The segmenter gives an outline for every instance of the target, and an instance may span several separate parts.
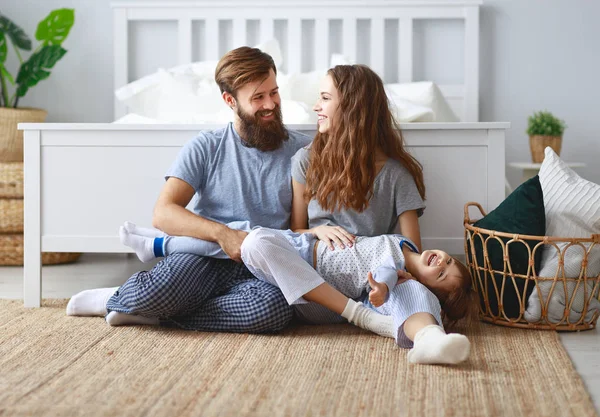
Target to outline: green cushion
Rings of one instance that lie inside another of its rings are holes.
[[[537,175],[521,185],[502,202],[497,208],[475,223],[475,227],[503,232],[537,236],[545,236],[545,214],[542,189]],[[509,245],[509,260],[512,270],[516,274],[527,274],[529,260],[529,253],[525,244],[514,242]],[[518,317],[520,312],[520,306],[516,288],[508,274],[504,289],[504,296],[502,302],[507,317],[512,318]],[[487,247],[492,268],[497,271],[503,271],[503,252],[502,247],[496,239],[489,239]],[[493,315],[498,315],[498,299],[489,273],[481,276],[488,280],[488,298]],[[475,238],[475,245],[476,256],[479,266],[484,266],[483,249],[481,239]],[[539,271],[542,251],[538,249],[534,261],[536,271]],[[523,294],[525,279],[515,278],[519,294]],[[493,274],[500,294],[503,277],[502,274]],[[527,300],[534,287],[533,281],[528,284],[525,300]],[[479,288],[480,301],[484,308],[483,294],[484,290]],[[527,241],[531,250],[538,241]],[[510,238],[502,238],[505,244]],[[482,235],[485,239],[488,235]]]

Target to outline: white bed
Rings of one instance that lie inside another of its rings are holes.
[[[217,58],[223,50],[272,38],[275,32],[285,31],[285,40],[282,44],[285,71],[303,71],[327,65],[330,53],[339,52],[358,61],[357,57],[365,47],[370,51],[369,59],[360,61],[389,76],[388,66],[398,70],[388,82],[413,82],[413,22],[422,19],[459,19],[464,22],[464,82],[457,85],[440,84],[440,88],[462,123],[409,123],[402,126],[409,149],[424,164],[428,198],[426,211],[421,220],[423,246],[440,248],[454,254],[463,253],[463,207],[466,201],[478,201],[488,211],[497,206],[504,198],[504,138],[508,123],[478,123],[479,1],[255,1],[251,7],[244,1],[198,2],[142,2],[114,4],[115,88],[128,84],[137,54],[131,47],[132,21],[153,22],[166,20],[177,22],[176,50],[179,64],[189,63],[194,55],[193,48],[203,44],[203,59]],[[150,226],[153,205],[163,183],[163,175],[182,145],[202,129],[214,129],[215,125],[79,123],[75,124],[20,124],[25,136],[25,231],[24,304],[31,307],[39,306],[41,294],[41,252],[131,252],[120,244],[116,233],[119,225],[128,220]],[[333,51],[305,44],[307,35],[318,47],[317,39],[341,38],[341,50]],[[313,134],[315,125],[295,125],[289,127]],[[115,117],[123,116],[128,111],[116,102]],[[381,46],[391,43],[398,52],[390,55]],[[222,30],[224,20],[228,20],[231,33]],[[201,34],[219,33],[219,44],[210,36]],[[202,30],[193,29],[199,20]]]

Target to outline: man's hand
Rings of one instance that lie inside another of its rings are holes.
[[[241,262],[241,245],[243,241],[248,234],[248,232],[237,230],[232,229],[225,227],[224,231],[221,236],[217,243],[221,246],[224,252],[233,260],[237,262]]]
[[[402,270],[397,270],[397,272],[398,280],[397,285],[401,284],[407,281],[412,279],[416,280],[408,271]]]
[[[375,281],[371,272],[368,272],[368,280],[371,290],[369,293],[369,301],[373,306],[378,307],[384,304],[388,294],[388,289],[386,283],[379,283]]]

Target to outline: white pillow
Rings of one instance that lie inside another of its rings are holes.
[[[458,122],[459,120],[452,110],[436,84],[429,81],[398,84],[386,84],[387,90],[392,92],[403,99],[415,104],[432,109],[434,116],[433,122]]]
[[[322,79],[326,76],[327,70],[323,69],[305,73],[279,74],[277,80],[281,97],[288,100],[304,103],[307,108],[312,109],[318,98],[319,89]],[[417,104],[404,97],[400,96],[394,89],[388,89],[386,84],[386,93],[389,99],[392,112],[398,122],[431,122],[436,121],[435,114],[432,108]],[[316,121],[316,116],[310,119]],[[332,58],[332,63],[334,60],[335,54]],[[285,106],[283,110],[285,113]]]
[[[155,73],[136,80],[120,88],[115,91],[116,98],[127,106],[129,112],[145,117],[178,123],[204,123],[213,122],[219,113],[226,107],[222,100],[220,92],[214,80],[214,73],[218,61],[202,61],[182,65],[168,69],[160,69]],[[280,65],[282,61],[280,48],[277,40],[273,39],[256,46],[272,56],[276,65]]]
[[[539,177],[544,199],[546,222],[546,236],[587,238],[594,234],[600,234],[600,186],[582,178],[564,163],[551,148],[547,147],[545,151],[545,157],[539,172]],[[548,278],[559,277],[548,305],[548,317],[553,322],[558,322],[563,317],[565,306],[573,299],[569,315],[571,323],[580,319],[583,310],[584,298],[590,298],[593,285],[590,279],[586,293],[582,282],[572,299],[576,283],[567,284],[566,294],[561,280],[562,272],[558,270],[558,252],[553,246],[546,245],[542,253],[541,268],[537,276]],[[529,297],[527,310],[525,314],[526,321],[534,322],[539,320],[541,313],[540,301],[546,303],[553,281],[540,281]],[[577,278],[581,273],[583,254],[583,248],[579,246],[570,246],[564,257],[564,276],[568,278]],[[600,248],[597,244],[590,252],[588,256],[587,277],[597,277],[600,272]],[[592,297],[586,313],[586,320],[591,319],[594,312],[600,310],[600,304],[596,297]],[[562,252],[567,244],[557,245]],[[542,296],[541,301],[538,289]]]
[[[308,109],[312,109],[318,99],[321,82],[326,75],[328,69],[321,69],[310,72],[302,73],[281,74],[277,79],[280,95],[282,99],[295,101],[303,103]]]
[[[128,114],[114,121],[113,123],[120,124],[157,124],[162,122],[159,120],[142,116],[134,113],[128,113]]]
[[[399,96],[393,91],[386,87],[386,94],[388,97],[390,104],[390,108],[397,122],[431,122],[435,121],[435,116],[433,111],[431,108],[415,104]]]

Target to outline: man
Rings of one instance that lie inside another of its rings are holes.
[[[282,122],[275,64],[270,56],[255,48],[243,47],[231,51],[221,58],[215,72],[215,79],[220,88],[224,102],[234,111],[234,122],[222,129],[202,133],[185,145],[167,174],[166,181],[154,209],[153,225],[170,235],[190,236],[218,243],[231,259],[216,259],[187,254],[179,254],[166,257],[151,270],[136,273],[120,288],[107,288],[84,291],[72,297],[67,307],[67,315],[104,316],[110,325],[140,324],[160,324],[201,331],[262,332],[279,331],[291,321],[292,311],[279,289],[254,277],[241,262],[241,244],[247,232],[229,229],[225,224],[235,221],[249,221],[251,227],[259,225],[277,229],[288,229],[291,210],[291,157],[310,142],[310,137],[286,129]],[[197,198],[192,212],[185,209],[195,194]]]

